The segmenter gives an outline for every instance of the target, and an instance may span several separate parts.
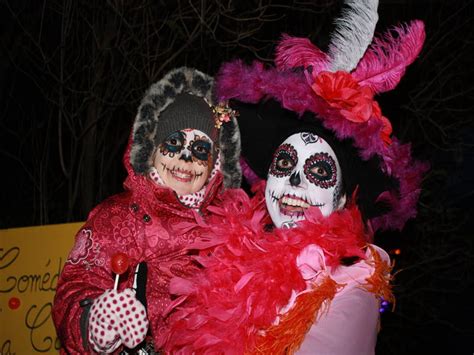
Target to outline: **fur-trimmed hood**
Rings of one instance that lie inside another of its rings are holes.
[[[149,88],[141,102],[133,127],[130,151],[130,164],[134,172],[141,175],[147,174],[153,162],[153,157],[159,143],[157,138],[160,127],[160,118],[162,114],[175,100],[178,94],[186,93],[203,98],[211,105],[215,104],[213,92],[214,81],[212,77],[192,68],[182,67],[168,72],[164,77]],[[239,163],[240,149],[240,135],[238,125],[234,117],[229,122],[225,122],[219,130],[219,136],[216,145],[220,151],[221,171],[224,177],[224,186],[233,188],[240,187],[241,179],[241,172]],[[185,129],[194,127],[181,127]]]

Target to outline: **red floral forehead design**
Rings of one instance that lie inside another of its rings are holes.
[[[378,38],[373,37],[376,22],[378,0],[360,1],[346,0],[347,9],[336,22],[336,28],[331,37],[328,53],[321,51],[306,38],[297,38],[284,35],[276,50],[275,67],[268,68],[258,61],[249,66],[238,60],[223,65],[218,76],[217,91],[220,100],[236,99],[243,102],[256,103],[265,98],[272,98],[280,102],[283,107],[299,114],[309,111],[315,113],[325,127],[333,131],[338,139],[352,138],[355,145],[364,161],[377,154],[381,158],[380,170],[399,181],[398,189],[382,193],[378,198],[391,206],[391,212],[371,220],[374,229],[401,229],[407,220],[415,216],[422,176],[427,169],[427,164],[416,161],[411,157],[411,148],[409,144],[401,144],[392,134],[392,127],[373,96],[394,89],[404,74],[407,66],[413,62],[420,52],[425,38],[424,24],[417,20],[394,28]],[[294,70],[303,67],[303,71]]]

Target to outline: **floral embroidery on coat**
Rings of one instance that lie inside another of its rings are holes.
[[[75,244],[69,255],[68,260],[65,262],[75,265],[80,264],[84,265],[86,270],[90,270],[93,266],[102,266],[105,262],[104,257],[98,257],[101,249],[100,243],[95,242],[93,238],[93,234],[91,229],[85,229],[87,228],[81,230],[78,234]]]
[[[73,264],[77,264],[81,261],[85,260],[89,256],[89,252],[92,248],[93,244],[92,235],[92,231],[89,229],[83,229],[77,236],[76,242],[73,249],[72,249],[66,262]]]

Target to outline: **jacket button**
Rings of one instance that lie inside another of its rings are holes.
[[[147,223],[151,221],[151,217],[147,214],[146,213],[143,217],[143,221],[146,223]]]
[[[137,212],[139,210],[139,206],[135,203],[132,203],[131,206],[131,208],[133,212]]]

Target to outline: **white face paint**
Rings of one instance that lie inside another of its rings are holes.
[[[276,149],[269,171],[265,194],[267,208],[274,223],[278,227],[292,227],[296,221],[304,220],[304,211],[311,206],[319,207],[323,215],[327,216],[333,211],[342,207],[345,202],[345,195],[341,198],[340,194],[342,185],[341,171],[338,160],[332,148],[323,138],[308,132],[302,132],[290,136]]]
[[[206,134],[199,130],[193,129],[184,129],[170,134],[159,146],[155,156],[154,165],[165,185],[171,188],[179,195],[184,195],[194,193],[200,190],[206,182],[212,168],[213,163],[212,158],[212,150],[213,144],[210,138]]]

